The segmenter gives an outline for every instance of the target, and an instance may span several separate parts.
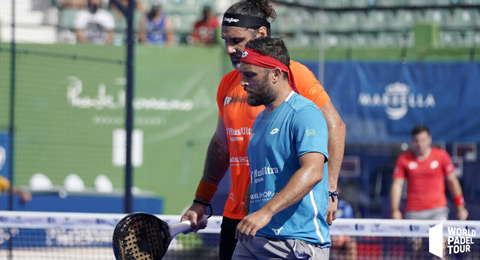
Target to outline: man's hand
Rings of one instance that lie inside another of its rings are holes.
[[[332,200],[330,196],[329,198],[329,203],[326,216],[326,220],[328,224],[328,225],[332,225],[334,220],[336,219],[336,216],[338,204],[338,199]]]
[[[181,218],[181,222],[186,221],[190,221],[192,229],[184,233],[188,233],[193,231],[195,232],[206,227],[206,221],[204,221],[206,218],[205,214],[207,210],[207,206],[197,203],[193,203],[191,206],[184,214]]]
[[[261,209],[243,218],[237,226],[235,237],[240,241],[247,241],[250,239],[254,239],[256,232],[266,226],[270,222],[273,215],[266,210]]]
[[[391,218],[394,219],[401,219],[403,218],[402,214],[400,210],[392,210],[391,214]]]
[[[467,210],[464,206],[459,206],[461,207],[457,207],[457,216],[458,220],[466,220],[468,218],[468,214],[469,214]]]

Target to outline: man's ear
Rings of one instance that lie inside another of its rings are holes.
[[[280,68],[274,68],[272,71],[272,76],[273,80],[275,83],[278,82],[278,81],[282,75],[283,72],[282,72]]]
[[[267,29],[265,26],[261,26],[258,30],[257,28],[257,32],[256,36],[259,37],[264,37],[268,36]]]

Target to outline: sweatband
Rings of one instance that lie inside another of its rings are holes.
[[[201,180],[203,181],[200,181],[199,185],[196,191],[195,196],[200,197],[209,202],[211,201],[218,188],[218,186],[212,183],[205,181]]]
[[[459,206],[463,206],[464,204],[464,196],[462,195],[460,195],[456,197],[452,200],[454,200],[454,204],[458,207]]]
[[[265,26],[266,28],[270,28],[270,23],[266,20],[262,18],[253,16],[237,14],[229,13],[225,13],[222,20],[222,26],[230,26],[246,28],[253,29],[257,29],[261,27],[261,26]]]
[[[292,72],[288,66],[276,59],[270,56],[261,53],[247,46],[242,54],[241,63],[251,64],[252,65],[271,69],[278,68],[282,71],[287,73],[288,77],[289,84],[292,89],[293,90],[298,93],[298,90],[295,83]]]

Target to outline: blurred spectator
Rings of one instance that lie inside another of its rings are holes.
[[[127,20],[122,12],[113,2],[113,0],[109,0],[109,7],[112,11],[112,14],[114,18],[115,26],[115,31],[113,45],[123,45],[126,41],[126,36]],[[139,31],[140,21],[141,15],[142,17],[145,9],[144,4],[136,0],[135,0],[134,15],[133,24],[135,33]],[[117,0],[126,10],[128,7],[129,0]],[[139,39],[134,39],[137,40]]]
[[[216,39],[219,23],[216,17],[213,13],[209,5],[204,5],[202,13],[202,18],[195,22],[191,36],[192,43],[195,45],[212,45],[216,43]]]
[[[162,45],[171,46],[174,44],[175,36],[172,22],[169,16],[163,13],[163,8],[159,1],[154,1],[152,5],[150,10],[142,20],[141,18],[141,23],[139,33],[139,41],[145,43],[156,45]]]
[[[113,43],[115,22],[112,14],[103,9],[101,0],[88,0],[88,6],[86,10],[82,10],[77,13],[74,24],[76,37],[78,42],[81,43],[108,44],[109,45]]]
[[[24,191],[16,187],[12,187],[13,194],[19,196],[22,202],[27,202],[31,200],[31,193],[27,191]],[[11,184],[10,181],[6,178],[2,176],[0,176],[0,194],[4,192],[9,190]]]

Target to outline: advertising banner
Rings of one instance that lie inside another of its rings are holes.
[[[338,111],[347,125],[347,142],[354,143],[363,143],[408,142],[410,138],[410,131],[414,125],[423,124],[428,125],[435,140],[441,140],[447,142],[459,142],[466,141],[480,142],[480,118],[477,114],[480,110],[480,103],[477,99],[480,95],[480,63],[473,62],[361,62],[349,61],[351,62],[325,62],[325,80],[323,84]],[[318,71],[317,63],[305,63],[314,72]]]

